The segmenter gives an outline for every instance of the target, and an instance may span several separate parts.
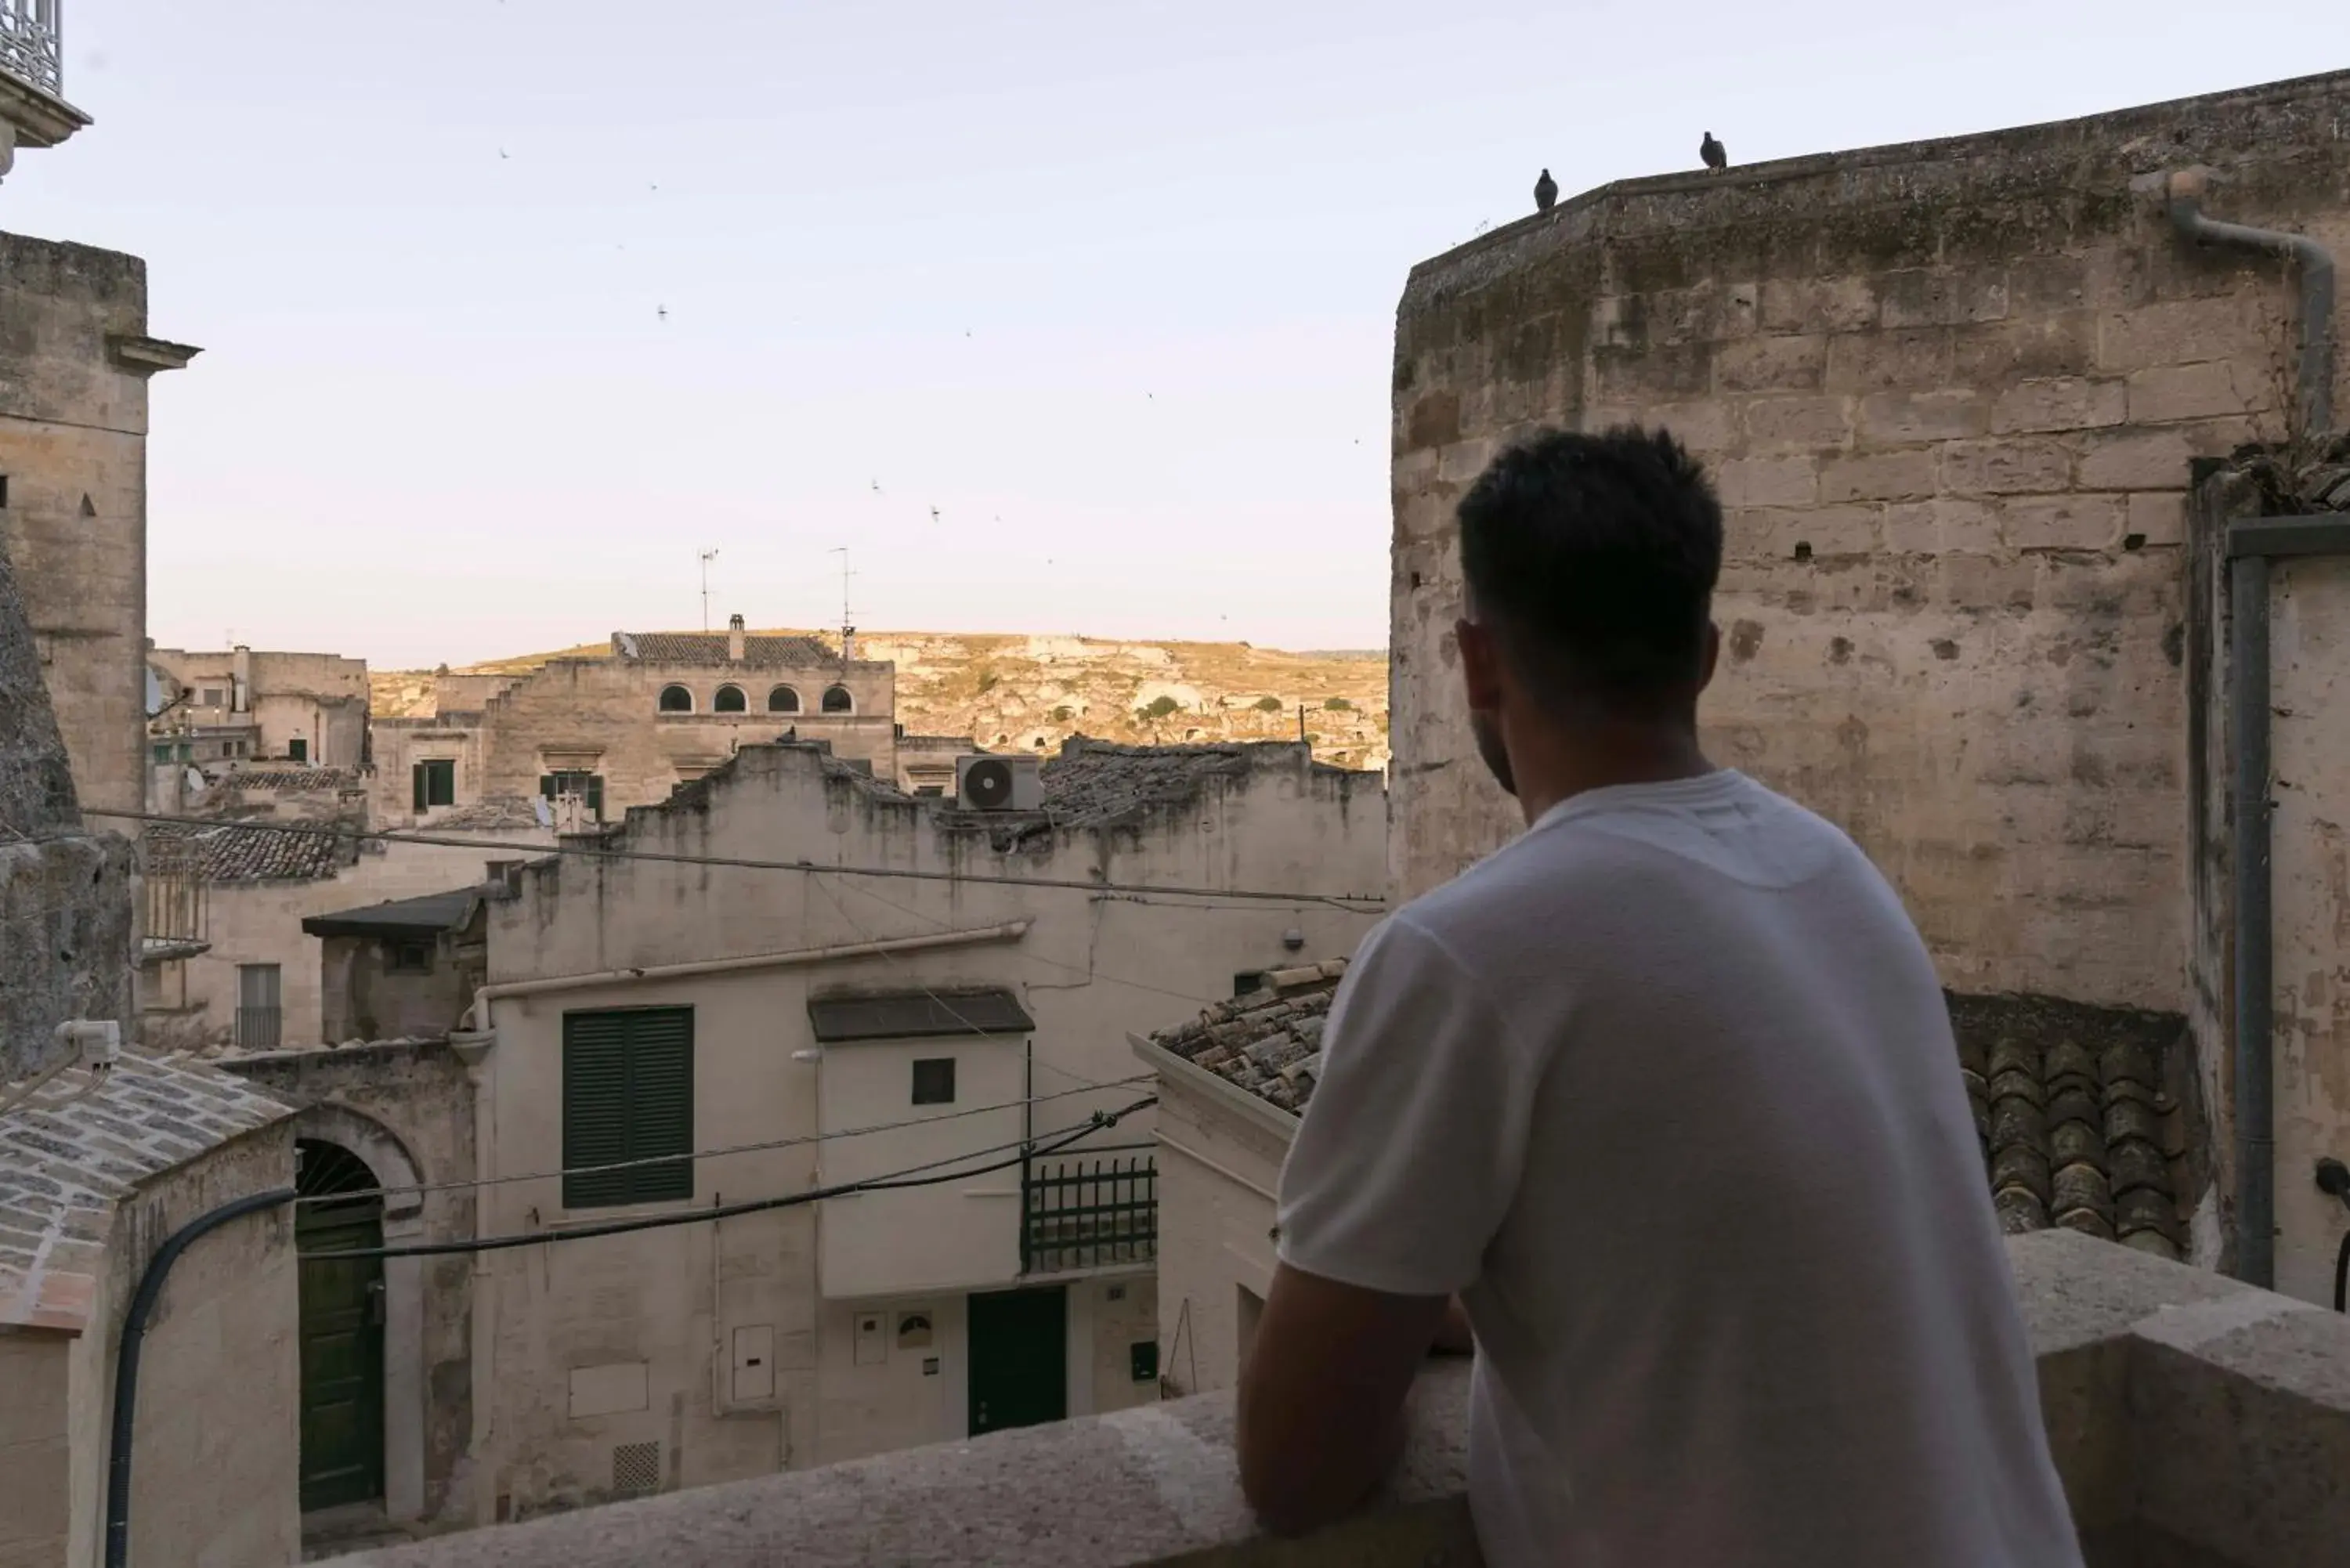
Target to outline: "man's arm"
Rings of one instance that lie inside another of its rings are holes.
[[[1457,1303],[1449,1296],[1393,1295],[1323,1278],[1282,1263],[1275,1272],[1243,1374],[1239,1399],[1239,1453],[1243,1492],[1261,1518],[1277,1534],[1300,1534],[1338,1519],[1359,1504],[1386,1475],[1401,1451],[1404,1401],[1413,1378]]]

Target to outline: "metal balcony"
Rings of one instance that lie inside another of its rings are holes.
[[[62,97],[61,0],[0,0],[0,70],[53,97]]]

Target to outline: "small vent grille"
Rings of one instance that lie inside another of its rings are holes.
[[[624,1494],[650,1493],[659,1490],[660,1468],[660,1445],[656,1440],[616,1446],[612,1451],[612,1488],[615,1492]]]

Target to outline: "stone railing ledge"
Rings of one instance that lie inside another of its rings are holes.
[[[1240,1493],[1234,1456],[1232,1396],[1217,1393],[747,1481],[695,1489],[336,1560],[346,1568],[866,1568],[869,1565],[1021,1564],[1024,1568],[1478,1568],[1465,1499],[1466,1361],[1436,1360],[1415,1389],[1410,1438],[1401,1467],[1383,1495],[1357,1516],[1306,1538],[1281,1541],[1263,1533]]]
[[[747,1568],[1005,1563],[1054,1568],[1478,1568],[1465,1498],[1466,1363],[1436,1361],[1418,1384],[1406,1459],[1384,1493],[1357,1516],[1308,1537],[1281,1541],[1262,1532],[1239,1492],[1231,1395],[1218,1394],[444,1537],[342,1563],[382,1568]],[[2194,1563],[2197,1568],[2341,1568],[2350,1534],[2350,1320],[2282,1296],[2072,1231],[2050,1231],[2009,1241],[2021,1304],[2036,1357],[2043,1414],[2090,1568]]]

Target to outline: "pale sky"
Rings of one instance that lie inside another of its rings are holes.
[[[339,650],[383,666],[455,662],[701,621],[697,551],[712,547],[711,612],[768,626],[837,624],[844,545],[863,627],[1236,639],[1290,648],[1377,647],[1386,642],[1388,389],[1394,309],[1409,265],[1523,211],[1544,164],[1566,192],[1691,165],[1710,128],[1740,162],[2028,123],[2342,67],[2350,50],[2337,0],[1966,5],[1287,2],[894,4],[875,0],[67,0],[67,96],[97,120],[62,150],[24,152],[0,191],[0,225],[135,252],[150,261],[152,333],[204,347],[192,369],[156,379],[151,448],[151,633],[163,645]]]

